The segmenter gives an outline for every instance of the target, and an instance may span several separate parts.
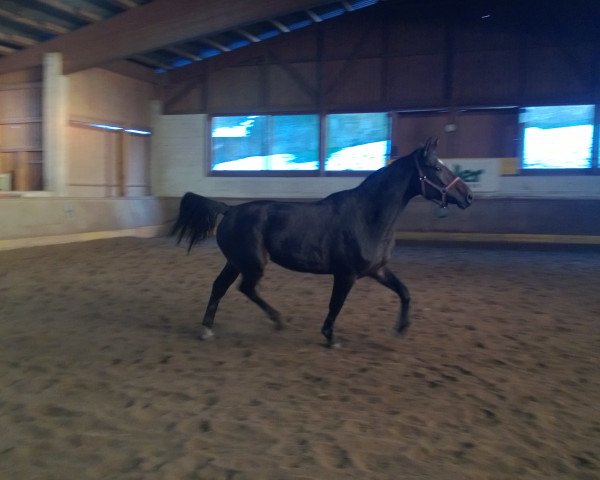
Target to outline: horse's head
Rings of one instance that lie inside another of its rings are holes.
[[[445,208],[450,203],[457,205],[462,209],[466,208],[473,202],[473,194],[471,190],[462,179],[454,174],[437,156],[436,151],[438,143],[438,139],[429,138],[424,147],[417,149],[414,155],[414,160],[416,165],[420,187],[421,195],[425,198],[434,202]]]

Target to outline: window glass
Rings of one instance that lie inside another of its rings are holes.
[[[332,171],[357,170],[376,170],[384,166],[388,157],[390,144],[390,122],[388,113],[353,113],[349,114],[332,114],[327,116],[327,142],[326,149],[325,170]]]
[[[228,116],[226,117],[213,117],[212,122],[211,134],[212,140],[212,170],[264,170],[265,159],[268,154],[265,140],[267,132],[267,116]]]
[[[319,138],[318,115],[279,115],[277,116],[233,116],[213,117],[211,130],[212,150],[212,170],[217,171],[258,171],[281,170],[318,170],[318,144]]]
[[[319,123],[318,115],[278,115],[272,117],[271,170],[317,170],[319,166]]]
[[[575,168],[590,168],[592,164],[591,151],[592,153],[594,109],[594,105],[575,105],[571,106],[557,106],[529,107],[524,109],[520,116],[520,121],[524,127],[523,156],[522,164],[524,169],[552,169]]]

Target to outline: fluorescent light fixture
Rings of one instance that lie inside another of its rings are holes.
[[[123,128],[118,126],[110,125],[95,123],[85,123],[86,125],[97,128],[115,131],[123,130]]]
[[[125,129],[124,131],[128,133],[139,135],[148,136],[146,135],[151,135],[151,133],[150,131],[135,129]]]

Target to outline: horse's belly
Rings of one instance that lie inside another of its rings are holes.
[[[288,255],[271,255],[270,257],[273,262],[285,268],[290,270],[309,273],[322,274],[332,273],[328,262],[324,262],[317,259],[295,257]]]
[[[329,253],[326,249],[320,247],[306,242],[301,242],[295,239],[287,241],[283,241],[276,245],[268,245],[267,250],[272,261],[287,269],[303,272],[327,274],[331,272]]]

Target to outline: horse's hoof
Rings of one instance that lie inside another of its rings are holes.
[[[326,348],[331,349],[338,349],[342,348],[342,345],[340,341],[336,340],[331,340],[333,341],[329,341],[325,344]]]
[[[273,327],[275,331],[280,331],[284,329],[285,327],[282,321],[277,321],[273,323]]]
[[[395,333],[398,336],[404,336],[407,332],[410,325],[410,323],[406,322],[408,323],[401,324],[396,328]]]
[[[214,338],[214,334],[213,332],[210,328],[206,327],[202,327],[201,331],[199,335],[199,339],[204,341],[207,340]]]

